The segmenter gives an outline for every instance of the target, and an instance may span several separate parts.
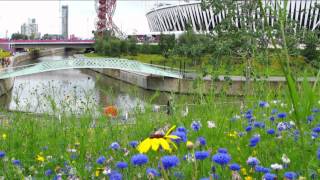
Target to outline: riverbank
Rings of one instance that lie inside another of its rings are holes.
[[[41,50],[37,55],[29,53],[28,52],[18,53],[13,56],[12,55],[9,59],[9,63],[10,62],[7,68],[11,68],[16,66],[23,62],[34,58],[46,56],[55,54],[59,53],[63,53],[65,49],[63,48],[57,48],[53,49],[49,49]],[[14,84],[14,78],[10,78],[6,79],[0,79],[0,96],[2,96],[8,93],[12,88]]]
[[[196,93],[207,94],[213,93],[214,94],[219,94],[223,93],[227,95],[231,95],[240,96],[248,94],[252,94],[262,88],[268,88],[273,91],[277,91],[283,87],[286,83],[285,77],[276,76],[272,77],[256,79],[247,79],[243,76],[228,76],[220,75],[216,77],[209,76],[201,77],[194,73],[189,73],[185,75],[183,79],[178,79],[166,77],[152,76],[154,75],[126,71],[122,70],[102,69],[92,69],[95,71],[113,78],[117,79],[144,89],[165,92],[169,92],[187,94],[192,94]],[[311,83],[315,83],[316,79],[315,77],[310,77],[306,79]],[[298,78],[297,81],[302,82],[304,78]]]

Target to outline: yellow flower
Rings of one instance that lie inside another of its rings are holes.
[[[189,141],[187,141],[186,145],[188,149],[192,149],[194,145],[193,142]]]
[[[252,156],[256,156],[257,154],[256,150],[254,150],[252,154],[254,155]]]
[[[247,171],[246,168],[242,167],[244,168],[241,168],[241,172],[243,175],[247,175]]]
[[[104,169],[102,168],[97,168],[95,172],[95,176],[98,177],[99,176],[101,172],[103,172]]]
[[[238,134],[236,131],[232,131],[234,132],[229,132],[227,135],[230,137],[237,138]]]
[[[240,146],[237,146],[237,150],[240,151],[241,151],[241,150]]]
[[[176,149],[177,149],[176,145],[170,140],[175,139],[179,139],[179,137],[175,135],[170,135],[173,130],[174,130],[176,126],[172,126],[165,134],[166,135],[160,134],[156,134],[149,137],[144,140],[138,145],[137,150],[141,153],[145,153],[149,151],[151,148],[153,151],[157,151],[160,147],[165,150],[171,152],[172,150],[173,149],[169,146],[171,145]]]
[[[37,155],[36,160],[42,162],[46,161],[44,160],[46,159],[42,156],[41,155]]]
[[[246,176],[245,179],[246,180],[252,180],[254,179],[250,176]]]
[[[7,136],[4,132],[2,135],[3,140],[6,140]]]

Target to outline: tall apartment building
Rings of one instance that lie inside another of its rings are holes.
[[[65,38],[63,39],[68,39],[68,7],[69,6],[66,5],[62,6],[62,36]]]
[[[33,38],[36,39],[40,38],[40,34],[41,35],[38,31],[38,24],[36,23],[36,19],[32,18],[32,19],[29,18],[27,23],[23,23],[21,26],[21,34],[27,35],[29,38]]]

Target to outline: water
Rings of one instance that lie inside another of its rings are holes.
[[[124,112],[128,112],[133,110],[136,108],[143,109],[146,102],[150,103],[150,99],[154,99],[151,103],[160,104],[166,104],[168,100],[172,95],[168,93],[156,93],[153,91],[148,91],[100,74],[88,69],[83,70],[73,69],[68,70],[62,70],[42,73],[19,77],[16,77],[13,89],[6,95],[0,98],[0,101],[4,107],[12,111],[19,111],[37,113],[52,113],[57,111],[62,112],[66,112],[76,114],[88,111],[97,112],[101,112],[102,107],[110,105],[115,105]],[[27,61],[20,65],[30,64],[39,62],[61,60],[70,56],[67,54],[65,55],[49,56]]]

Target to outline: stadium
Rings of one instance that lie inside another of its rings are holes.
[[[149,11],[146,15],[151,32],[174,32],[185,31],[189,24],[195,32],[208,32],[213,30],[215,26],[222,22],[226,15],[226,11],[221,11],[215,15],[212,8],[202,9],[200,0],[195,2],[187,2],[176,4],[159,4],[154,8]],[[297,26],[311,30],[320,29],[320,0],[289,0],[287,5],[288,19],[296,22]],[[277,0],[263,0],[263,6],[269,8],[265,8],[269,25],[273,25],[276,20],[273,16],[267,16],[274,10],[279,9],[279,2],[282,7],[284,5],[283,1]],[[241,22],[243,18],[241,18],[241,8],[238,8],[234,20],[235,25],[239,28],[241,27]],[[256,19],[261,18],[261,15],[258,10],[251,16]],[[237,7],[241,5],[245,1],[238,1]]]

